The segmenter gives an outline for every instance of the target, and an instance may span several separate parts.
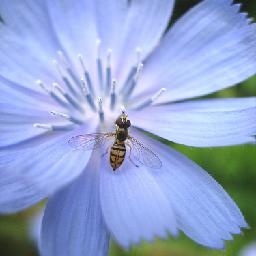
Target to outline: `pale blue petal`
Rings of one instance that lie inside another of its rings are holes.
[[[69,0],[57,0],[55,1],[49,0],[46,1],[51,22],[52,22],[52,26],[64,50],[69,57],[74,60],[74,64],[78,62],[76,59],[78,54],[82,54],[86,61],[86,63],[90,63],[89,68],[95,64],[96,60],[96,41],[99,36],[97,31],[95,14],[94,1],[88,0],[77,1]]]
[[[244,13],[239,13],[240,5],[233,5],[231,0],[205,0],[200,3],[189,11],[179,20],[174,25],[166,35],[158,48],[147,61],[136,94],[145,93],[145,89],[151,90],[152,93],[162,87],[166,87],[168,91],[157,101],[165,102],[195,97],[211,93],[224,88],[231,86],[248,78],[256,72],[256,31],[255,24],[248,24],[249,21]]]
[[[44,122],[48,122],[52,120],[51,116],[48,111],[43,111],[39,109],[37,109],[40,104],[29,106],[29,104],[23,104],[19,102],[1,103],[1,100],[0,103],[0,121],[1,125],[4,124],[15,124],[17,125],[22,123],[23,124],[32,124],[39,121]]]
[[[135,130],[134,129],[131,133],[157,153],[162,161],[163,165],[160,170],[151,170],[151,174],[165,193],[169,200],[173,208],[178,224],[178,228],[184,232],[188,236],[200,244],[209,247],[219,249],[224,247],[224,240],[228,240],[232,239],[232,234],[237,234],[241,233],[240,228],[248,227],[239,209],[234,202],[218,183],[208,174],[201,168],[181,154],[159,142],[150,138]]]
[[[16,146],[22,143],[26,142],[39,138],[44,135],[47,134],[47,131],[43,129],[39,129],[32,126],[32,124],[17,124],[19,125],[13,124],[9,124],[7,125],[3,123],[0,127],[0,150],[5,149],[9,147]],[[0,115],[0,121],[2,118],[0,113]]]
[[[28,88],[32,88],[39,91],[40,89],[35,83],[36,79],[41,79],[45,82],[50,83],[56,80],[57,74],[52,64],[52,61],[57,55],[56,51],[61,49],[53,31],[47,12],[45,1],[17,1],[19,0],[9,1],[4,0],[0,2],[0,13],[5,23],[0,25],[0,74],[12,81],[19,83]]]
[[[56,193],[48,202],[43,220],[41,238],[41,250],[42,256],[55,256],[59,255],[64,256],[107,256],[108,252],[109,239],[109,235],[103,220],[101,211],[99,193],[99,154],[94,155],[94,159],[91,159],[81,176],[71,184],[59,192]]]
[[[207,147],[212,146],[223,146],[247,143],[253,143],[256,139],[253,137],[256,133],[256,98],[250,98],[248,99],[225,99],[196,101],[149,107],[140,111],[132,112],[130,113],[130,117],[133,121],[135,126],[146,130],[159,136],[174,142],[191,146]]]
[[[116,51],[119,46],[121,40],[120,33],[122,33],[125,20],[126,20],[128,8],[128,4],[127,0],[118,0],[120,1],[112,0],[95,0],[95,10],[96,14],[95,14],[97,25],[97,30],[102,43],[103,51],[105,56],[109,48],[113,50],[113,57],[116,58]]]
[[[53,101],[50,97],[45,94],[42,93],[42,91],[39,92],[32,86],[29,88],[23,86],[23,85],[9,81],[5,78],[3,78],[0,74],[0,92],[1,96],[0,103],[3,103],[16,106],[16,108],[24,108],[42,111],[42,110],[49,111],[49,107],[53,106]]]
[[[56,125],[63,125],[68,123],[61,119],[53,116],[49,113],[51,109],[47,109],[43,102],[36,102],[36,99],[26,102],[18,100],[14,97],[8,99],[9,103],[0,103],[0,123],[1,121],[0,130],[0,148],[2,149],[11,146],[17,145],[26,141],[38,138],[41,135],[49,133],[44,129],[35,128],[32,124],[39,123],[53,123]],[[28,98],[24,96],[25,100]]]
[[[33,89],[24,87],[19,84],[12,82],[0,77],[0,120],[1,124],[0,129],[0,148],[11,146],[36,138],[40,135],[47,133],[47,130],[33,127],[33,124],[38,123],[61,125],[67,124],[67,122],[61,118],[51,115],[50,112],[54,110],[65,113],[67,112],[60,106],[58,106],[54,100],[46,94],[34,91]]]
[[[103,162],[104,163],[101,171],[100,184],[100,196],[103,215],[107,226],[114,238],[119,244],[125,247],[129,247],[133,244],[137,244],[143,240],[151,241],[157,237],[166,237],[169,233],[173,235],[177,235],[176,222],[176,218],[170,205],[161,188],[156,182],[148,170],[142,167],[138,168],[131,163],[128,158],[124,161],[123,165],[114,172],[109,165],[109,161],[106,157]]]
[[[76,178],[82,171],[87,163],[91,153],[72,149],[68,144],[68,140],[75,135],[95,131],[83,126],[80,131],[78,130],[62,133],[49,134],[24,144],[12,150],[2,150],[0,153],[0,212],[15,212],[30,206],[48,196],[61,187]]]
[[[136,48],[141,48],[142,52],[142,61],[158,44],[163,34],[166,29],[171,15],[173,10],[174,0],[153,0],[149,1],[145,0],[140,1],[136,0],[132,0],[130,3],[128,13],[124,24],[120,24],[122,27],[122,33],[119,35],[121,43],[120,46],[120,50],[116,53],[121,57],[117,63],[117,70],[118,80],[121,84],[125,76],[129,70],[136,62]]]
[[[48,50],[49,42],[54,43],[54,37],[52,29],[51,31],[50,21],[47,12],[45,1],[22,1],[16,0],[10,1],[6,0],[2,0],[0,4],[0,13],[5,25],[11,30],[16,32],[19,35],[28,36],[36,38],[41,42],[46,49],[44,50]],[[40,28],[40,34],[38,32]]]

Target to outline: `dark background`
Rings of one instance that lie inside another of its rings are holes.
[[[234,199],[238,204],[251,228],[244,231],[244,235],[236,236],[234,240],[227,242],[226,250],[220,251],[211,250],[201,247],[182,235],[177,239],[170,238],[166,241],[157,241],[151,245],[145,243],[138,247],[134,247],[128,252],[123,250],[113,243],[111,249],[111,256],[210,256],[232,256],[239,255],[240,250],[245,246],[256,240],[256,202],[255,198],[256,194],[256,147],[250,146],[242,146],[219,148],[200,149],[174,145],[174,147],[195,161],[210,173],[226,190]],[[26,211],[15,215],[0,217],[0,256],[37,256],[36,247],[28,235],[28,224],[41,207],[37,206]],[[235,88],[228,89],[215,94],[216,97],[233,97],[256,96],[256,78],[251,78]],[[176,19],[192,6],[200,1],[193,0],[177,0],[176,7],[174,13],[174,19]],[[244,0],[238,2],[243,3],[243,11],[249,12],[249,16],[256,17],[256,0]]]

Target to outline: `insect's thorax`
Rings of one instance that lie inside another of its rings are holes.
[[[128,129],[126,128],[117,128],[116,133],[116,141],[119,142],[123,142],[127,139],[128,135]]]
[[[131,125],[131,123],[129,119],[128,119],[126,114],[124,113],[122,113],[122,115],[118,117],[115,123],[116,125],[116,142],[119,143],[123,142],[127,139],[128,135],[128,129]]]

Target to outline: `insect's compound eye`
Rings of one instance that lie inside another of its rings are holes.
[[[130,120],[126,120],[126,126],[128,129],[131,125],[131,124]]]
[[[116,122],[116,125],[120,126],[119,127],[123,125],[123,121],[122,117],[120,117],[116,120],[115,124]]]

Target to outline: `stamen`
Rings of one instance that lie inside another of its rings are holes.
[[[141,63],[139,63],[139,65],[137,67],[136,73],[133,78],[133,79],[130,84],[127,85],[127,88],[124,88],[125,90],[123,94],[124,100],[126,100],[127,102],[127,100],[131,95],[138,82],[139,78],[143,68],[143,64]]]
[[[113,80],[111,88],[110,99],[111,100],[110,105],[111,110],[113,110],[115,108],[116,102],[116,80]]]
[[[67,76],[64,75],[59,64],[56,60],[53,60],[53,64],[54,64],[61,78],[64,82],[67,87],[71,92],[73,95],[73,96],[77,97],[79,96],[75,89],[73,87],[71,83],[67,77]],[[69,73],[71,71],[70,68],[67,68],[67,72],[69,69]],[[64,59],[64,56],[63,57]]]
[[[64,67],[68,74],[72,80],[76,85],[79,89],[80,87],[80,82],[79,80],[68,63],[67,59],[61,50],[60,50],[58,51],[57,52],[57,53],[62,64],[63,62],[64,66]],[[77,95],[74,95],[79,97],[81,95],[77,93],[73,87],[71,90],[73,89],[75,94]],[[72,84],[68,81],[70,85]],[[68,80],[67,76],[66,79]]]
[[[86,82],[87,85],[90,93],[94,96],[94,93],[91,80],[89,73],[86,68],[81,54],[79,54],[78,57],[78,59],[80,63],[83,70]]]
[[[136,66],[140,65],[138,64],[141,63],[142,49],[139,47],[137,47],[136,50],[137,61]]]
[[[125,93],[132,82],[132,80],[134,77],[141,62],[142,49],[139,47],[137,47],[136,50],[136,59],[135,63],[132,68],[131,68],[125,81],[122,89],[124,92]]]
[[[164,93],[167,89],[165,88],[161,88],[158,92],[154,94],[151,98],[152,103]]]
[[[72,129],[73,125],[56,125],[46,124],[37,123],[33,124],[33,127],[43,129],[50,131],[64,131]]]
[[[149,106],[158,98],[166,91],[166,88],[162,88],[157,92],[150,98],[146,100],[138,106],[134,108],[137,110],[140,110],[148,106]]]
[[[99,97],[98,100],[98,110],[99,118],[102,123],[104,122],[104,118],[103,105],[102,98]]]
[[[112,50],[110,49],[108,49],[107,54],[107,60],[106,75],[106,94],[108,94],[110,89],[111,89],[112,71],[111,73],[111,60]]]
[[[67,67],[68,65],[66,58],[61,50],[58,50],[57,53],[61,62]]]
[[[103,72],[102,63],[100,50],[101,42],[99,39],[96,41],[97,51],[97,65],[98,77],[99,83],[101,88],[103,88]]]
[[[55,92],[51,91],[50,92],[50,96],[57,102],[64,107],[68,107],[68,106],[67,102],[66,102],[59,97]]]
[[[70,121],[76,124],[80,124],[84,123],[82,121],[67,114],[59,112],[54,111],[50,111],[50,115],[51,114],[54,116],[58,116],[65,119]]]
[[[64,107],[67,107],[67,105],[65,101],[64,101],[57,95],[52,91],[47,88],[41,80],[37,80],[36,83],[44,90],[58,103]]]
[[[33,124],[34,129],[35,128],[39,128],[48,130],[52,130],[52,125],[46,124],[37,123]]]
[[[80,82],[78,78],[70,67],[68,67],[67,70],[67,72],[73,81],[77,86],[79,89],[80,87]],[[80,97],[79,96],[81,95],[76,92],[76,96]]]
[[[45,92],[50,93],[49,89],[47,88],[41,80],[37,80],[36,83],[38,85],[42,88]]]
[[[81,104],[79,104],[66,92],[56,83],[54,83],[52,84],[54,88],[58,90],[61,95],[63,95],[66,100],[76,109],[82,113],[84,113],[83,107],[82,109],[80,105]]]
[[[93,98],[87,86],[85,81],[82,78],[81,80],[81,85],[83,93],[83,94],[85,97],[87,101],[87,102],[92,109],[92,110],[96,111],[96,106],[95,106]]]
[[[50,114],[54,116],[58,116],[64,118],[65,119],[69,119],[70,117],[70,116],[64,113],[54,111],[50,111]]]
[[[60,76],[62,77],[63,75],[61,68],[57,60],[53,59],[52,62],[53,64],[56,68]]]

